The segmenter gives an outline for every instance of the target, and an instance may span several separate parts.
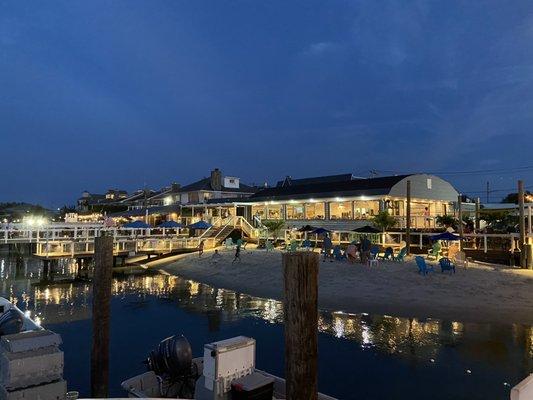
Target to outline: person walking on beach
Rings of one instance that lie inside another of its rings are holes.
[[[371,243],[367,236],[365,235],[364,235],[361,240],[361,246],[360,244],[361,252],[361,261],[364,265],[367,262],[370,256]]]
[[[324,256],[323,261],[326,261],[327,258],[331,256],[332,244],[332,243],[331,239],[327,233],[326,233],[323,239],[323,245],[322,250],[323,248]],[[333,258],[329,261],[333,262]]]
[[[237,260],[240,264],[241,260],[241,245],[239,244],[237,244],[236,249],[235,256],[232,262],[232,266]]]
[[[202,257],[204,250],[204,240],[202,240],[199,244],[198,248],[199,258]]]

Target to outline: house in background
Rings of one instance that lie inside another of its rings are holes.
[[[179,203],[183,205],[190,204],[202,204],[215,199],[242,199],[250,196],[257,192],[260,188],[243,184],[238,177],[230,176],[224,176],[220,170],[217,168],[212,171],[210,176],[185,186],[180,189],[180,196]]]

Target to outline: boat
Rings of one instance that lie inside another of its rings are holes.
[[[175,335],[161,341],[157,347],[150,353],[146,361],[147,371],[141,374],[124,381],[121,385],[130,398],[164,398],[206,400],[221,399],[228,400],[253,399],[257,400],[286,399],[284,379],[255,368],[255,354],[256,342],[253,338],[239,336],[204,345],[203,357],[192,358],[192,350],[188,341],[183,335]],[[317,399],[326,400],[336,400],[332,397],[319,393]]]
[[[42,330],[42,328],[7,299],[0,297],[0,336],[30,331]]]

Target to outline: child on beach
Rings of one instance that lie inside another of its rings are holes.
[[[220,260],[222,257],[217,248],[214,253],[211,257],[211,263],[213,264],[217,264]]]

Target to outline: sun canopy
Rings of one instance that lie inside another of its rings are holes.
[[[429,237],[434,241],[440,240],[449,241],[461,240],[461,237],[450,232],[445,232],[440,234]]]
[[[165,221],[158,225],[159,228],[168,228],[172,229],[173,228],[175,229],[179,228],[183,228],[183,226],[182,224],[172,220],[168,221]]]
[[[310,225],[305,225],[298,229],[299,232],[310,232],[316,230],[317,228]]]
[[[125,224],[121,227],[125,228],[146,229],[151,228],[151,225],[139,220],[135,221],[133,221]]]
[[[187,226],[190,229],[209,229],[212,225],[209,223],[205,221],[202,220],[195,223],[191,224]]]
[[[317,228],[310,232],[314,234],[319,234],[330,233],[331,231],[327,229],[323,228]]]
[[[365,225],[365,226],[351,230],[354,232],[361,233],[380,233],[382,232],[378,229],[374,227],[369,225]]]

